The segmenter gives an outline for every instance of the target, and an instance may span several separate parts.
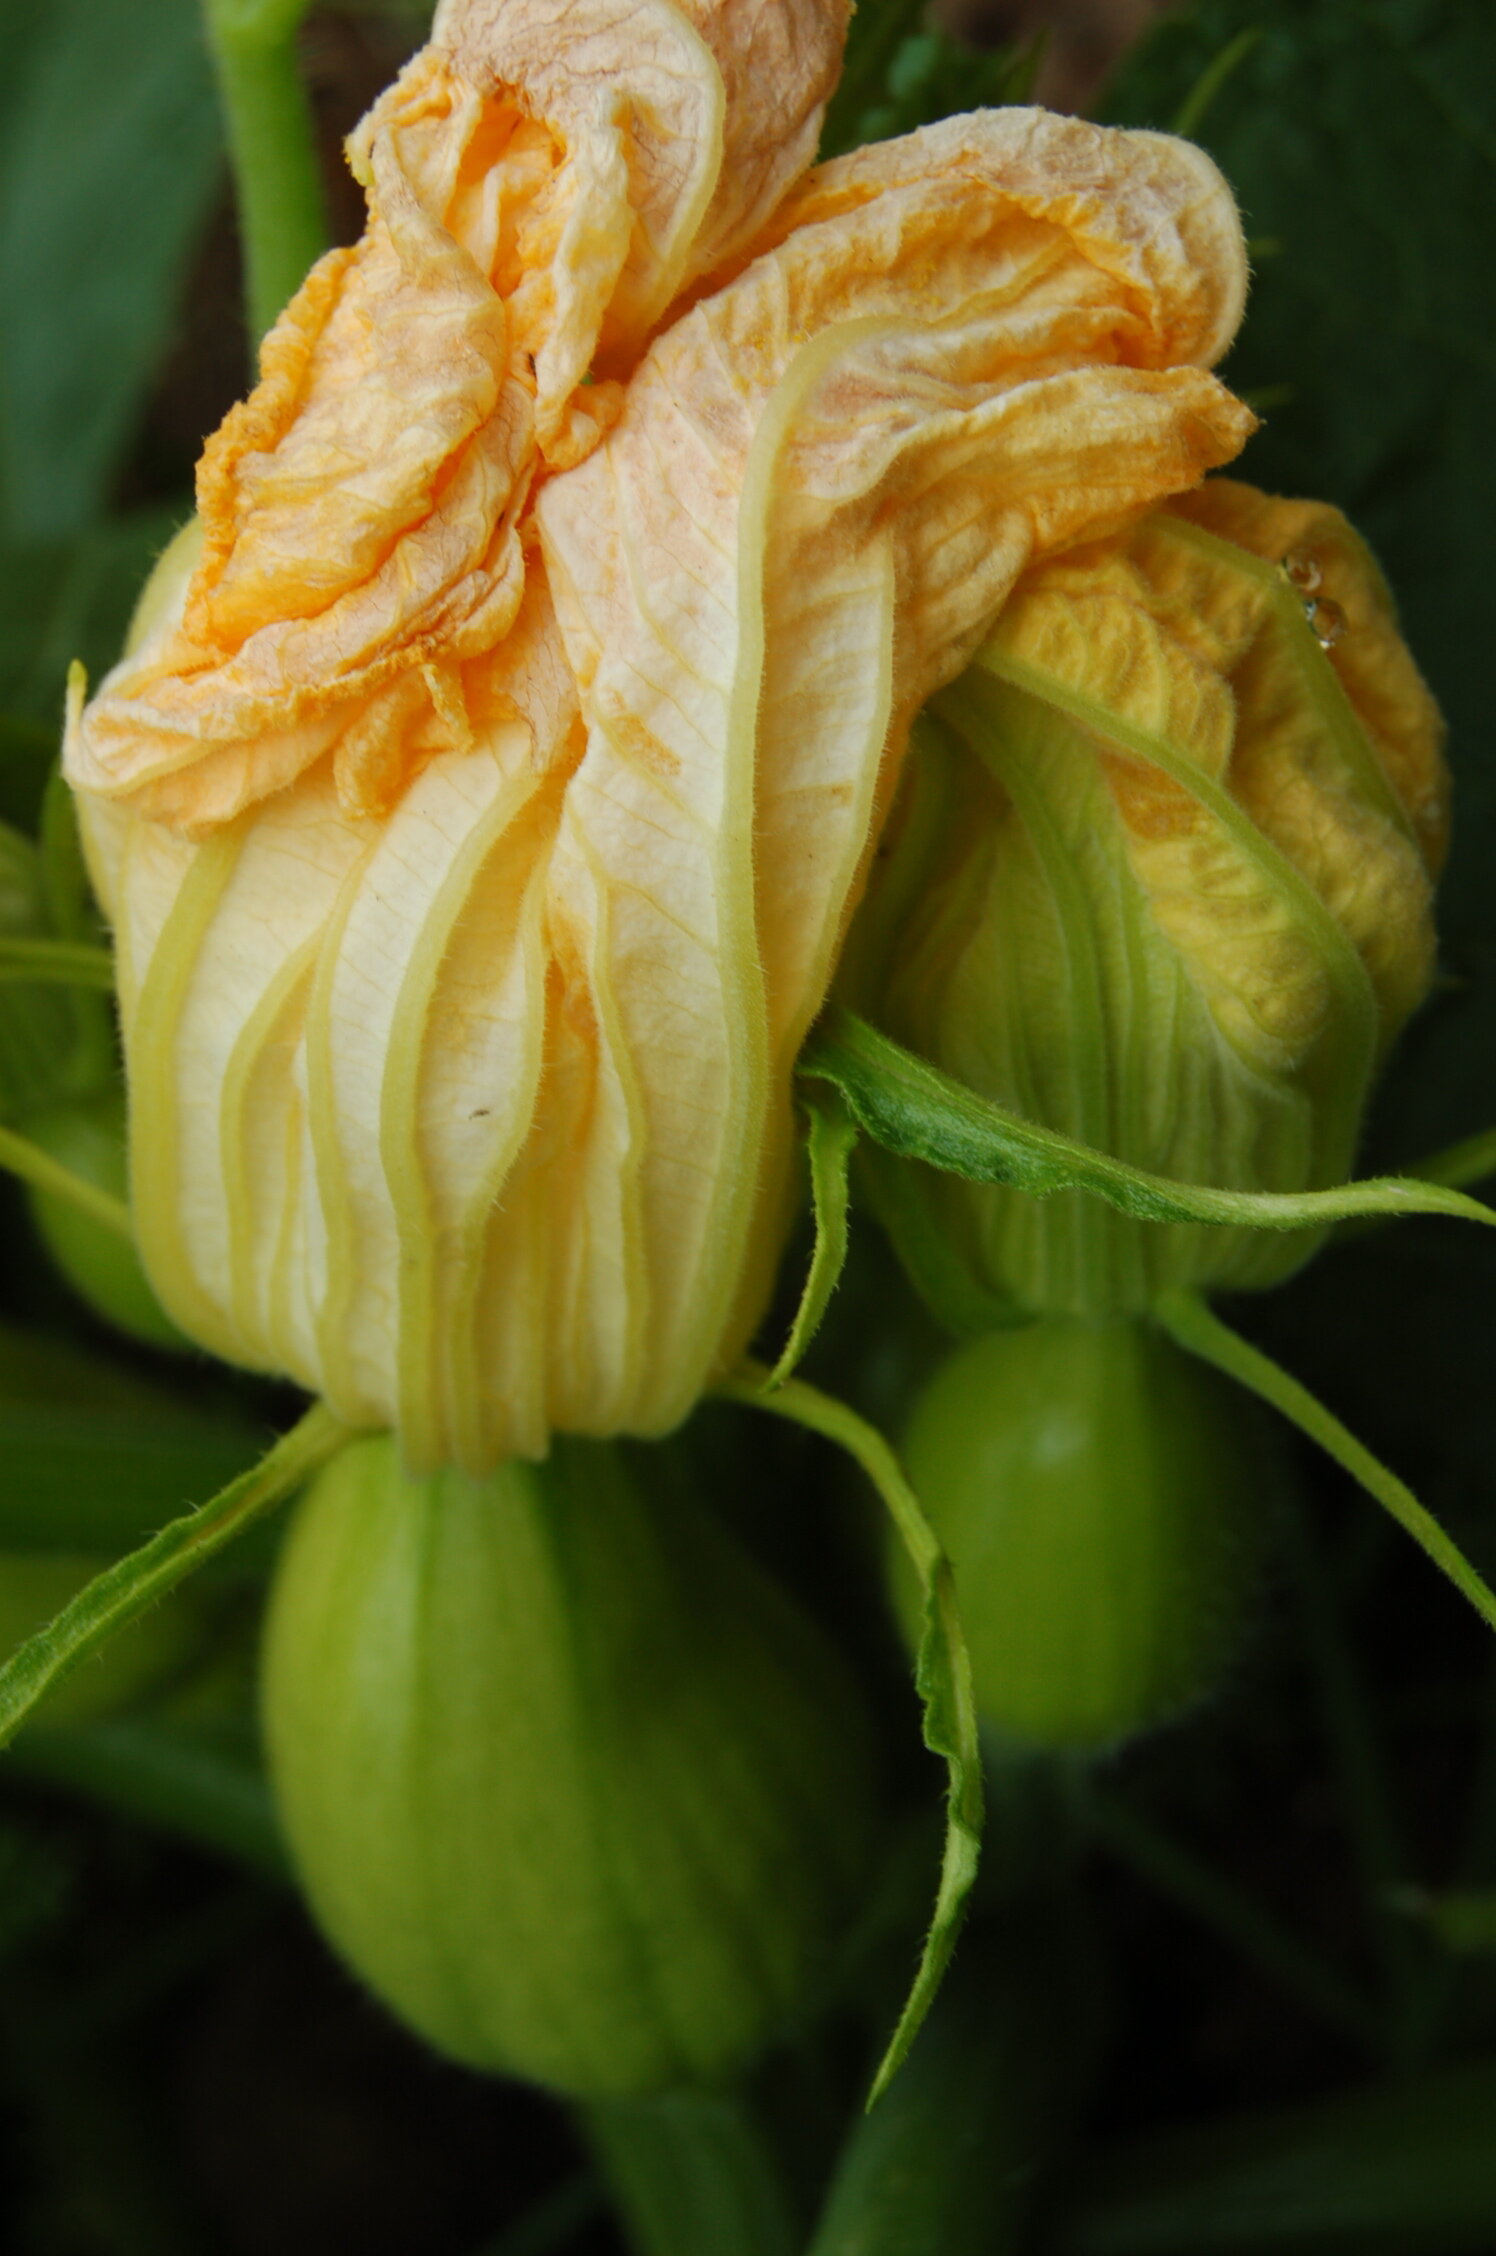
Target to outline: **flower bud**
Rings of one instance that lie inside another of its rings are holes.
[[[1099,1749],[1167,1719],[1208,1693],[1231,1658],[1255,1577],[1263,1474],[1262,1441],[1251,1405],[1150,1325],[1126,1317],[1044,1319],[968,1343],[941,1368],[917,1402],[906,1438],[907,1469],[953,1564],[979,1711],[985,1723],[1008,1736],[1045,1748]],[[893,1562],[894,1598],[912,1641],[918,1636],[920,1606],[910,1576]]]
[[[76,1292],[99,1317],[146,1345],[167,1350],[184,1350],[190,1344],[162,1308],[144,1274],[134,1245],[60,1195],[32,1187],[26,1194],[34,1222],[56,1264]],[[127,1181],[124,1090],[115,1089],[26,1116],[26,1134],[53,1158],[93,1186],[123,1199]]]
[[[1340,1181],[1349,1173],[1371,1072],[1431,977],[1431,884],[1444,850],[1447,798],[1439,716],[1401,640],[1374,561],[1336,511],[1216,479],[1116,538],[1076,549],[1028,572],[973,665],[929,710],[887,856],[854,931],[852,999],[897,1038],[982,1094],[1139,1167],[1185,1181],[1253,1191],[1296,1191]],[[1313,1250],[1309,1236],[1131,1221],[1074,1192],[1044,1200],[911,1170],[901,1183],[902,1228],[936,1233],[960,1273],[963,1299],[1034,1310],[1144,1309],[1164,1287],[1232,1288],[1273,1283]]]
[[[487,1477],[404,1475],[391,1441],[355,1442],[319,1477],[301,1507],[273,1588],[264,1667],[265,1718],[273,1781],[292,1849],[318,1918],[334,1944],[394,2011],[441,2050],[480,2069],[514,2073],[577,2096],[631,2095],[730,2073],[768,2041],[831,1970],[835,1943],[866,1871],[871,1832],[870,1740],[853,1683],[827,1640],[693,1500],[643,1486],[667,1461],[604,1443],[558,1442],[542,1466],[512,1461]]]

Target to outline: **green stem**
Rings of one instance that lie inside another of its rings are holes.
[[[245,265],[246,310],[253,337],[266,333],[328,243],[328,224],[310,106],[298,66],[296,32],[308,0],[205,0],[206,25],[225,115]]]
[[[114,988],[114,965],[110,950],[86,943],[47,939],[4,938],[0,940],[0,980],[64,984],[112,993]]]
[[[125,1202],[74,1173],[29,1139],[8,1128],[0,1127],[0,1167],[41,1191],[66,1199],[81,1211],[133,1244],[133,1230],[129,1208]]]
[[[1213,1931],[1315,2015],[1361,2043],[1377,2045],[1380,2033],[1377,2015],[1359,1993],[1269,1917],[1256,1902],[1138,1815],[1092,1787],[1085,1793],[1084,1812],[1096,1836],[1117,1857],[1204,1927]]]
[[[1411,1491],[1299,1382],[1218,1319],[1197,1296],[1180,1290],[1163,1294],[1152,1311],[1162,1327],[1180,1344],[1268,1403],[1318,1445],[1384,1507],[1471,1604],[1489,1626],[1496,1630],[1496,1596],[1449,1536]]]
[[[88,1583],[51,1623],[27,1640],[0,1670],[0,1747],[7,1743],[48,1692],[116,1632],[243,1532],[253,1521],[292,1494],[347,1438],[347,1429],[319,1402],[249,1471],[233,1481],[210,1502],[174,1520],[149,1541]]]
[[[580,2120],[639,2256],[798,2256],[804,2238],[774,2154],[746,2104],[731,2095],[683,2091],[644,2101],[597,2103],[581,2112]]]

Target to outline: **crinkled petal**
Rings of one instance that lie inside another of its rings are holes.
[[[845,0],[746,9],[723,0],[682,8],[663,0],[447,1],[425,47],[351,138],[350,159],[369,196],[370,224],[359,246],[322,260],[263,346],[261,383],[208,444],[198,476],[203,548],[182,612],[108,678],[66,747],[72,780],[199,836],[286,785],[336,747],[339,796],[353,816],[382,812],[430,759],[471,746],[453,670],[506,635],[524,598],[525,558],[520,521],[536,471],[579,463],[618,416],[621,388],[589,373],[623,376],[672,297],[760,222],[810,159],[845,34]]]
[[[1058,695],[1095,735],[1135,871],[1159,921],[1190,964],[1226,1038],[1259,1070],[1281,1076],[1295,1070],[1325,1016],[1331,970],[1284,881],[1237,853],[1214,805],[1179,777],[1198,769],[1326,909],[1359,953],[1375,992],[1386,1042],[1427,992],[1434,952],[1431,875],[1447,801],[1440,718],[1401,641],[1375,565],[1340,513],[1323,505],[1281,501],[1218,479],[1142,523],[1126,541],[1077,553],[1031,573],[999,622],[991,651],[1040,695]],[[1339,641],[1321,650],[1297,590],[1278,567],[1282,556],[1316,559],[1323,591],[1347,622]]]

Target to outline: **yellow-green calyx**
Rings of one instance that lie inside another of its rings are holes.
[[[1289,1191],[1325,1186],[1348,1174],[1373,1069],[1427,986],[1433,961],[1432,882],[1444,850],[1448,799],[1438,714],[1403,644],[1375,562],[1338,512],[1217,479],[1115,538],[1046,562],[1027,574],[973,665],[928,709],[887,854],[854,931],[845,991],[890,1033],[981,1093],[1156,1174],[1235,1189]],[[1007,1191],[876,1163],[896,1232],[937,1233],[962,1270],[963,1303],[1005,1311],[1143,1309],[1163,1288],[1265,1285],[1299,1265],[1314,1241],[1238,1230],[1131,1222],[1072,1192],[1040,1203]]]
[[[634,2095],[736,2070],[813,1998],[834,1969],[836,1941],[855,1903],[871,1848],[870,1733],[848,1671],[826,1639],[690,1496],[658,1493],[666,1458],[654,1450],[649,1493],[621,1446],[558,1440],[543,1466],[512,1462],[488,1477],[403,1475],[391,1441],[356,1442],[319,1477],[299,1511],[273,1594],[263,1679],[268,1746],[279,1809],[309,1898],[330,1938],[387,2004],[438,2048],[480,2069],[514,2073],[576,2096]]]

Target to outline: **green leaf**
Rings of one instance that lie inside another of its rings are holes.
[[[926,20],[927,0],[863,0],[853,18],[842,76],[827,112],[820,153],[823,160],[970,110],[1028,100],[1042,48],[1042,38],[992,49],[975,47]]]
[[[33,1106],[66,1092],[77,1058],[80,1024],[72,1008],[73,999],[37,976],[38,965],[51,965],[57,943],[49,938],[44,863],[30,840],[0,822],[0,1121],[13,1121]]]
[[[153,506],[105,521],[71,539],[0,540],[0,707],[12,716],[15,761],[28,763],[29,802],[14,818],[31,828],[58,749],[68,667],[77,658],[95,679],[117,660],[139,592],[154,563],[190,510],[189,500],[178,504]],[[20,774],[11,789],[23,788]]]
[[[169,1524],[156,1536],[89,1583],[50,1625],[26,1641],[0,1670],[0,1746],[4,1746],[51,1690],[119,1630],[289,1495],[348,1438],[347,1431],[322,1404],[315,1404],[254,1468],[238,1477],[209,1502]]]
[[[1269,1404],[1324,1450],[1399,1523],[1491,1627],[1496,1630],[1496,1595],[1410,1489],[1369,1451],[1297,1380],[1223,1323],[1194,1295],[1178,1291],[1162,1294],[1152,1311],[1160,1324],[1183,1347],[1196,1354]]]
[[[219,128],[195,0],[11,0],[6,12],[6,85],[0,101],[0,480],[0,522],[14,539],[37,539],[79,532],[99,513],[169,337],[190,256],[203,229],[220,177]]]
[[[872,2085],[869,2108],[883,2095],[904,2060],[940,1988],[959,1934],[979,1858],[983,1819],[982,1767],[971,1672],[949,1561],[886,1440],[847,1406],[794,1378],[770,1392],[765,1368],[749,1361],[716,1390],[722,1396],[766,1410],[832,1440],[860,1465],[888,1510],[925,1596],[925,1618],[916,1671],[926,1746],[946,1763],[948,1778],[946,1833],[936,1904],[914,1983]]]
[[[226,1734],[162,1721],[153,1716],[127,1715],[25,1735],[9,1753],[13,1769],[84,1795],[135,1820],[218,1851],[275,1879],[288,1879],[289,1865],[263,1768]]]
[[[787,1342],[766,1383],[773,1389],[783,1384],[797,1368],[821,1324],[844,1267],[848,1248],[850,1158],[857,1140],[857,1125],[835,1094],[829,1103],[803,1098],[809,1124],[807,1152],[811,1178],[815,1228],[815,1244],[810,1268]]]
[[[1391,1176],[1305,1193],[1244,1193],[1186,1184],[1133,1168],[1087,1145],[1032,1123],[971,1092],[846,1010],[834,1009],[823,1018],[798,1060],[801,1075],[836,1085],[864,1131],[888,1151],[976,1180],[1005,1184],[1039,1197],[1065,1190],[1083,1190],[1141,1220],[1200,1222],[1284,1230],[1311,1228],[1356,1215],[1438,1213],[1496,1225],[1496,1212],[1456,1191]]]
[[[19,714],[0,712],[0,819],[26,832],[34,828],[57,750],[57,728]],[[11,595],[9,562],[0,549],[0,668],[11,637],[5,614]]]
[[[1070,2177],[1070,2200],[1045,2245],[1056,2256],[1281,2256],[1479,2256],[1496,2244],[1496,2063],[1481,2061],[1277,2111],[1205,2123],[1116,2146]]]
[[[182,1510],[194,1495],[212,1494],[254,1464],[262,1444],[250,1424],[195,1407],[117,1365],[40,1335],[0,1326],[0,1548],[111,1552],[136,1543]]]

